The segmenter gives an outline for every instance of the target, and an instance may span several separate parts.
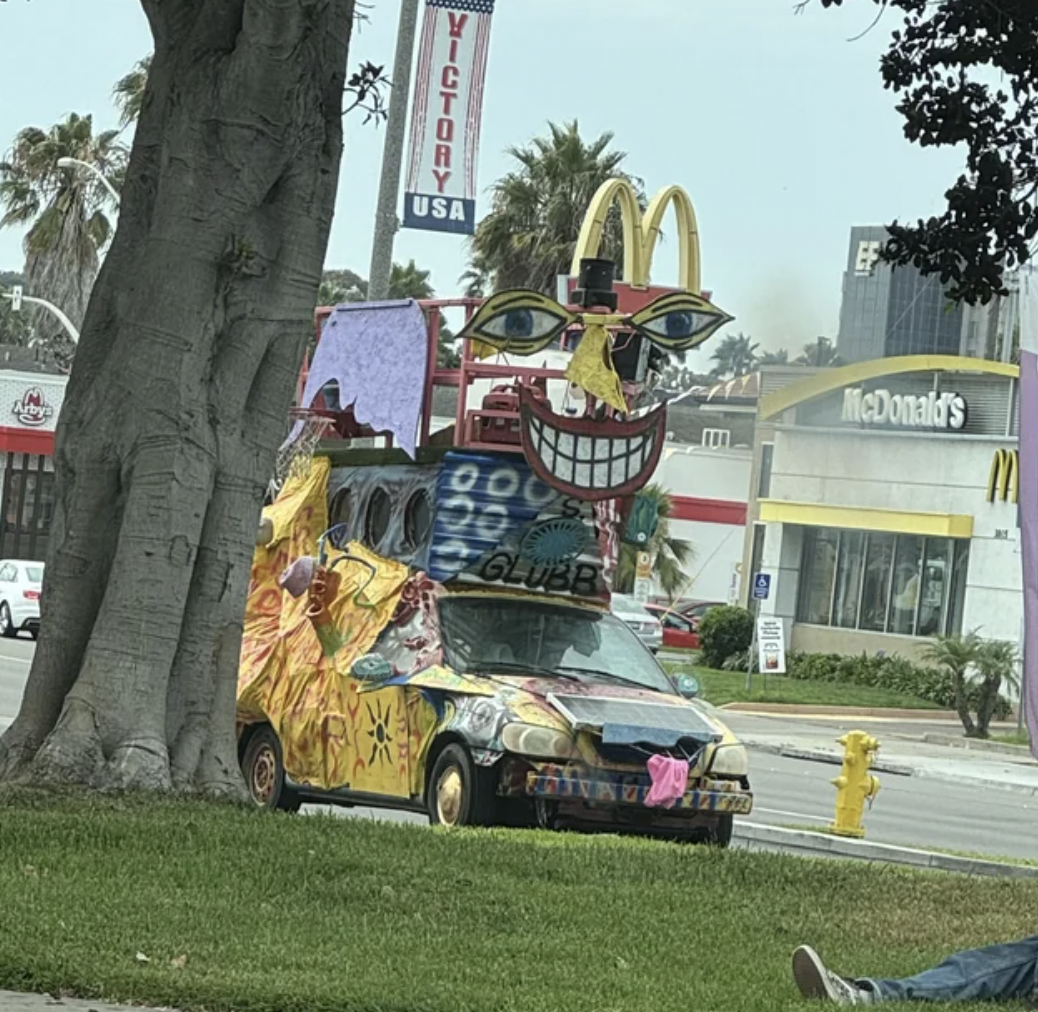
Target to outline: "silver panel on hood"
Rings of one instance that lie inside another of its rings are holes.
[[[546,699],[576,728],[604,729],[606,725],[664,732],[666,738],[690,737],[703,742],[720,740],[723,736],[719,730],[704,714],[692,707],[620,698],[549,694]]]

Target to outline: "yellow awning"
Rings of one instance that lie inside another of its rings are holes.
[[[963,515],[879,509],[872,509],[771,500],[759,500],[759,519],[767,523],[780,523],[816,527],[823,527],[965,539],[972,538],[974,520],[973,516]]]

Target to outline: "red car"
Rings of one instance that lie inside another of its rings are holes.
[[[700,641],[695,627],[698,622],[676,611],[671,611],[665,606],[654,604],[645,604],[645,608],[660,621],[662,627],[663,641],[664,648],[699,649]]]

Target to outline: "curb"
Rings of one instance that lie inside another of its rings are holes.
[[[961,736],[953,736],[936,733],[924,733],[921,738],[923,742],[932,744],[1000,754],[1017,757],[1027,764],[1034,764],[1035,761],[1028,746],[997,742],[981,739],[972,739]]]
[[[928,723],[958,722],[955,712],[939,708],[931,709],[917,709],[882,707],[836,706],[816,704],[731,702],[721,708],[728,712],[748,715],[771,716],[786,715],[842,718],[851,717],[868,717],[895,720],[909,720]]]
[[[838,766],[842,765],[842,754],[830,751],[810,749],[784,744],[779,745],[766,742],[758,742],[740,738],[740,743],[752,750],[794,759],[824,763]],[[877,759],[869,768],[873,771],[903,776],[919,775],[919,771],[913,767]]]
[[[1038,798],[1038,785],[1019,784],[989,777],[975,777],[923,767],[915,767],[878,759],[870,767],[871,771],[900,776],[916,777],[955,784],[1009,792]],[[740,739],[740,743],[750,750],[805,761],[811,761],[838,766],[842,765],[842,754],[829,751],[808,749],[789,745]]]
[[[733,842],[747,845],[745,849],[769,849],[797,855],[851,859],[963,874],[1022,879],[1038,878],[1038,867],[1010,865],[992,861],[958,857],[934,852],[783,828],[756,823],[736,821]]]

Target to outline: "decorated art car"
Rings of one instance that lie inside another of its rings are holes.
[[[464,351],[458,386],[511,373],[515,396],[493,386],[479,409],[467,413],[462,395],[454,432],[428,438],[438,308],[408,302],[339,307],[327,315],[301,400],[308,420],[324,416],[341,439],[295,457],[273,502],[264,509],[248,600],[238,688],[239,754],[248,787],[257,803],[293,811],[306,801],[417,810],[439,824],[597,828],[728,843],[734,817],[752,810],[746,750],[697,700],[694,678],[669,675],[609,605],[621,544],[647,545],[657,518],[638,494],[651,475],[662,448],[665,406],[634,412],[640,382],[617,367],[616,342],[660,335],[665,347],[694,346],[728,318],[696,291],[667,291],[629,315],[619,310],[584,258],[574,309],[532,292],[500,292],[475,309],[462,333]],[[583,335],[566,371],[484,363],[492,352],[531,355],[575,328]],[[581,392],[581,411],[556,411],[552,384],[571,402]],[[383,449],[357,448],[354,438],[382,435]],[[306,437],[302,421],[289,437],[289,448]],[[321,409],[333,383],[335,409]],[[604,304],[604,314],[576,311]]]

